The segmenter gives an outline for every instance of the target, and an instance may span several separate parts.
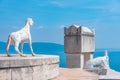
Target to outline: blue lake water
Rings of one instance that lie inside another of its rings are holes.
[[[33,43],[33,49],[35,53],[41,55],[39,54],[52,55],[56,55],[60,56],[60,67],[66,67],[66,54],[64,52],[64,46],[59,44],[51,43],[42,43],[44,42],[40,43],[41,42],[37,43]],[[111,68],[115,70],[120,72],[120,50],[118,49],[108,49],[109,60],[110,66]],[[95,53],[94,54],[94,59],[95,57],[104,56],[104,50],[107,50],[105,49],[96,49]],[[4,54],[5,52],[5,47],[6,43],[2,42],[0,42],[0,54]],[[24,45],[24,50],[23,50],[25,54],[30,54],[30,52],[29,45],[27,44]],[[13,46],[11,46],[9,50],[10,55],[11,54],[15,54],[16,53]]]

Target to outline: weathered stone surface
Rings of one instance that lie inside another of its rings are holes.
[[[107,73],[107,69],[84,69],[87,71],[98,74],[99,75],[106,75]]]
[[[38,56],[40,55],[33,57],[1,57],[0,60],[1,65],[0,63],[0,68],[2,68],[9,67],[7,68],[12,67],[20,67],[33,66],[41,65],[45,64],[58,63],[59,61],[59,57],[57,56],[49,56],[45,55],[47,56],[43,55]]]
[[[0,69],[0,80],[11,80],[11,78],[12,78],[10,74],[11,74],[11,69],[6,69],[8,68],[4,69]]]
[[[33,80],[33,68],[32,67],[29,67],[25,68],[21,68],[22,75],[21,73],[22,77],[21,75],[22,79],[23,80]],[[40,71],[39,69],[37,72]],[[13,76],[14,76],[14,75],[13,74]],[[37,75],[36,74],[36,76],[37,76]]]
[[[44,55],[40,55],[42,56],[28,57],[0,57],[0,64],[4,64],[5,65],[0,65],[0,80],[46,80],[51,79],[57,77],[57,76],[59,73],[59,57],[57,56],[52,56]]]
[[[9,66],[9,60],[4,60],[6,59],[2,58],[0,60],[0,68],[5,68]]]
[[[13,68],[15,69],[11,69],[11,74],[10,74],[12,78],[12,79],[17,80],[22,80],[22,73],[23,73],[21,69],[22,68]]]
[[[60,68],[59,71],[60,73],[58,77],[54,79],[49,79],[52,80],[98,80],[99,78],[100,77],[96,74],[92,73],[79,69],[74,69],[64,68]]]
[[[66,54],[66,58],[67,64],[66,62],[67,68],[79,68],[83,69],[85,65],[86,61],[87,61],[93,58],[93,55],[90,53],[83,54],[85,53],[81,54],[83,53],[79,54]]]
[[[95,42],[94,38],[95,32],[94,31],[89,29],[86,27],[81,27],[83,26],[77,27],[75,25],[71,25],[73,26],[70,26],[70,28],[64,28],[64,35],[65,33],[64,40],[65,51],[67,54],[71,53],[69,54],[73,53],[72,54],[76,53],[74,54],[79,53],[80,54],[82,52],[94,52],[95,48]]]
[[[120,80],[120,72],[118,72],[116,71],[111,69],[107,69],[107,74],[105,75],[101,75],[99,76],[99,80]]]
[[[85,64],[86,64],[87,61],[92,59],[93,57],[93,53],[95,50],[95,42],[94,38],[95,34],[94,30],[92,30],[88,28],[83,26],[72,25],[68,28],[65,27],[64,30],[64,35],[65,33],[64,38],[64,50],[67,56],[66,58],[67,60],[66,59],[67,63],[67,68],[79,68],[83,69]]]
[[[43,66],[37,66],[33,68],[33,75],[32,75],[34,80],[41,79],[45,79],[45,76]],[[44,66],[44,68],[45,68],[45,67]],[[39,71],[41,72],[38,72]]]
[[[67,68],[76,68],[80,67],[83,68],[83,66],[82,66],[84,61],[82,61],[84,56],[83,54],[66,54],[66,56],[67,64],[66,62]]]

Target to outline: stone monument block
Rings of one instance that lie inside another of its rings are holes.
[[[95,34],[95,31],[90,29],[86,27],[80,26],[72,25],[68,28],[65,27],[64,30],[64,49],[67,56],[66,58],[67,60],[67,67],[70,68],[84,68],[84,65],[86,61],[92,59],[93,57],[93,53],[95,49],[95,42],[94,38]]]
[[[65,26],[64,30],[64,34],[65,34],[64,38],[65,52],[68,53],[73,53],[74,55],[74,53],[89,52],[94,52],[95,48],[95,46],[94,41],[95,43],[94,37],[95,33],[94,30],[91,30],[86,27],[81,27],[83,26],[77,27],[75,26],[77,25],[74,25],[70,26],[70,28],[66,28]]]

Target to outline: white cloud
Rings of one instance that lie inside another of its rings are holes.
[[[42,26],[40,26],[35,29],[39,30],[45,28]]]
[[[94,9],[101,10],[106,13],[106,12],[109,13],[120,13],[119,9],[120,7],[120,1],[114,0],[110,0],[112,1],[107,1],[106,4],[96,5],[89,5],[85,7],[87,8]]]
[[[67,26],[65,25],[60,25],[60,27],[58,28],[62,29]]]
[[[111,4],[109,6],[109,11],[113,13],[120,13],[119,9],[120,7],[120,2],[116,1],[115,1],[111,2]]]
[[[50,3],[59,7],[64,7],[64,4],[61,2],[55,1],[51,1]]]
[[[15,26],[11,27],[14,29],[19,29],[19,27]]]
[[[53,5],[59,7],[63,7],[64,5],[61,1],[51,0],[49,1],[41,1],[43,2],[39,1],[36,1],[37,6],[44,6]]]

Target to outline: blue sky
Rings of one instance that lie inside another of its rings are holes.
[[[97,48],[120,48],[120,8],[120,0],[0,0],[0,41],[2,41],[6,42],[9,34],[14,31],[16,31],[20,29],[24,26],[26,18],[30,17],[33,18],[34,22],[34,24],[31,28],[31,33],[33,42],[50,42],[63,44],[64,38],[64,34],[63,27],[68,27],[73,24],[84,26],[95,29],[96,31],[95,39]]]

